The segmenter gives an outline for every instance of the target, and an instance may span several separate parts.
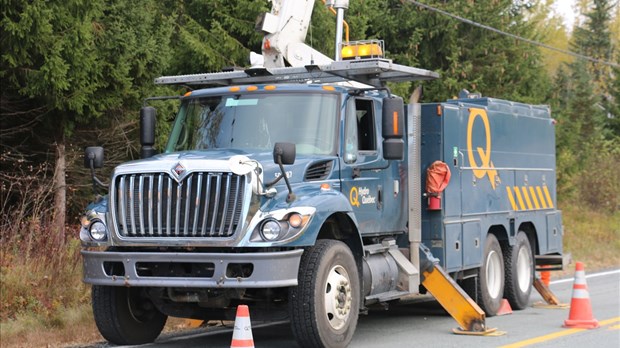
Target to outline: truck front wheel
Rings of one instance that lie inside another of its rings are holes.
[[[92,304],[95,322],[102,336],[110,342],[119,345],[133,345],[153,342],[160,334],[167,320],[167,316],[161,313],[143,293],[143,289],[123,287],[92,285]]]
[[[505,294],[512,308],[519,310],[526,308],[528,304],[533,284],[534,270],[534,260],[532,254],[532,250],[527,235],[522,230],[517,234],[515,245],[511,246],[506,244],[503,250],[504,254],[504,260],[506,273],[505,284]]]
[[[304,252],[301,261],[299,271],[299,286],[291,288],[289,296],[289,309],[292,331],[299,345],[303,347],[345,347],[350,343],[357,324],[360,301],[360,285],[356,263],[350,249],[343,242],[332,240],[317,240],[316,244]]]

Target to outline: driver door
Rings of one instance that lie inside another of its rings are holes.
[[[378,121],[376,105],[372,99],[354,97],[350,97],[347,102],[345,119],[342,164],[342,191],[348,198],[356,217],[361,234],[371,234],[385,231],[390,229],[383,220],[384,204],[387,186],[386,184],[387,178],[386,172],[383,168],[389,163],[382,158],[378,146]]]

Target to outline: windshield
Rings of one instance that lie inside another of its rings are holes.
[[[165,152],[181,151],[196,149],[241,149],[249,151],[272,151],[275,142],[290,142],[296,144],[297,154],[324,155],[333,153],[335,149],[338,115],[338,95],[322,93],[313,94],[303,93],[279,93],[253,94],[211,96],[200,98],[187,99],[182,104]]]

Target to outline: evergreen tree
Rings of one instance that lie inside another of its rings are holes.
[[[463,22],[429,10],[421,9],[409,3],[394,0],[383,3],[383,7],[372,15],[370,28],[386,41],[387,50],[395,61],[402,64],[417,66],[439,72],[442,79],[430,83],[425,94],[425,100],[444,100],[456,96],[461,89],[480,92],[484,95],[526,102],[541,103],[548,89],[548,77],[543,66],[541,54],[535,47],[508,37]],[[532,39],[538,39],[535,24],[526,21],[535,4],[528,2],[517,2],[510,0],[484,0],[473,2],[459,2],[429,1],[428,4],[467,19],[517,35]]]
[[[557,133],[558,155],[558,171],[560,178],[560,196],[571,196],[590,203],[594,207],[608,209],[612,211],[620,208],[620,187],[617,171],[614,166],[620,159],[620,140],[613,126],[615,120],[617,87],[617,71],[612,70],[611,66],[582,59],[577,59],[568,65],[568,78],[563,78],[564,69],[559,70],[555,85],[556,94],[554,104],[559,106],[554,115],[560,120]],[[611,35],[609,30],[610,18],[609,13],[615,2],[607,0],[582,1],[581,6],[586,9],[584,24],[575,28],[571,47],[576,52],[605,61],[611,61],[614,55]]]
[[[612,70],[613,78],[611,85],[610,92],[609,108],[610,114],[606,121],[607,121],[606,127],[608,128],[612,138],[614,138],[620,142],[620,68],[615,68]],[[618,52],[616,62],[620,65],[620,52]]]
[[[581,124],[582,131],[578,136],[583,140],[589,140],[602,134],[607,138],[615,137],[608,126],[608,119],[614,118],[615,100],[613,94],[616,93],[614,87],[614,72],[611,66],[597,62],[578,60],[568,65],[573,76],[578,76],[572,90],[579,96],[586,87],[591,93],[587,100],[597,112],[582,113],[578,110],[568,110],[572,115],[573,121]],[[576,27],[573,34],[572,48],[577,52],[600,60],[610,62],[614,60],[615,54],[610,31],[611,14],[616,2],[608,0],[593,0],[583,4],[589,9],[585,14],[586,19],[584,25]]]
[[[267,2],[261,1],[237,0],[191,0],[182,2],[176,1],[169,1],[166,11],[175,17],[176,24],[171,46],[174,55],[166,74],[190,74],[221,71],[222,68],[236,66],[245,67],[249,65],[249,54],[250,50],[260,53],[261,49],[262,36],[254,30],[256,17],[263,12],[268,12]]]
[[[47,161],[54,163],[53,180],[49,185],[54,187],[54,201],[53,218],[58,245],[63,243],[67,200],[66,195],[67,189],[66,174],[68,169],[66,145],[80,125],[87,125],[106,113],[120,113],[124,105],[136,106],[144,94],[144,86],[151,85],[153,77],[159,75],[169,56],[170,23],[160,15],[161,9],[155,0],[141,0],[130,3],[122,1],[84,1],[71,0],[60,2],[13,0],[3,0],[1,27],[2,56],[0,60],[0,75],[2,88],[2,154],[11,153],[13,157],[3,155],[2,159],[15,164],[15,152],[23,154],[18,156],[23,160],[26,155],[36,151],[42,155],[38,158],[26,158],[29,165]],[[49,159],[49,152],[56,154]]]
[[[584,13],[585,19],[585,26],[577,26],[574,30],[572,48],[576,51],[587,56],[606,61],[612,61],[614,57],[611,38],[610,27],[612,10],[615,6],[615,1],[605,0],[591,0],[586,3],[588,10]],[[586,67],[595,87],[595,93],[605,95],[609,93],[609,82],[611,75],[611,66],[593,62],[587,62]]]

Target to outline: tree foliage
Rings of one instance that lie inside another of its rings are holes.
[[[108,126],[111,114],[125,114],[126,107],[135,108],[150,88],[153,75],[160,74],[170,59],[169,40],[171,32],[171,20],[161,15],[162,9],[156,1],[142,0],[129,3],[122,1],[65,1],[61,2],[4,0],[2,4],[1,35],[2,53],[0,61],[2,124],[2,151],[3,183],[19,182],[23,166],[36,168],[39,163],[56,163],[46,167],[54,172],[49,175],[55,188],[55,207],[49,212],[57,222],[58,233],[64,233],[64,222],[67,186],[65,178],[75,163],[67,163],[66,158],[78,159],[67,152],[67,144],[84,142],[74,134],[93,125]],[[17,190],[3,192],[3,214],[8,214],[12,203],[21,201],[20,197],[29,193]]]
[[[138,157],[138,111],[147,96],[182,95],[188,88],[155,86],[151,83],[156,76],[213,72],[229,66],[248,67],[249,51],[260,52],[262,35],[254,30],[255,17],[271,8],[268,0],[63,0],[0,0],[0,248],[3,277],[7,265],[14,268],[8,283],[19,285],[7,290],[3,284],[0,320],[12,319],[27,311],[45,314],[49,323],[60,322],[54,318],[55,308],[69,307],[88,300],[88,291],[75,275],[79,256],[79,241],[75,240],[79,214],[92,197],[90,171],[82,167],[84,146],[101,145],[106,149],[106,166],[97,176],[104,179],[116,164]],[[558,123],[556,127],[558,196],[562,205],[585,206],[617,214],[620,210],[620,79],[620,68],[563,56],[419,7],[406,0],[352,0],[345,16],[350,28],[350,40],[384,39],[387,57],[398,63],[440,72],[441,79],[425,83],[424,101],[441,101],[454,97],[464,88],[487,96],[531,103],[549,104]],[[549,18],[549,2],[562,0],[422,0],[425,4],[512,34],[620,64],[620,6],[617,0],[578,0],[582,16],[572,34],[555,18]],[[334,55],[335,16],[321,2],[316,0],[306,42],[329,57]],[[156,147],[161,148],[170,129],[170,119],[177,105],[175,101],[148,101],[158,109]],[[393,92],[406,98],[416,84],[389,85]],[[65,215],[74,239],[63,244]],[[71,284],[71,292],[54,284]],[[50,243],[50,233],[58,236],[57,243]],[[33,273],[26,278],[21,271]]]
[[[463,89],[495,97],[528,102],[541,103],[549,88],[541,53],[529,45],[426,9],[422,9],[406,1],[393,0],[376,2],[374,11],[370,11],[366,37],[377,37],[385,40],[389,57],[401,64],[417,66],[439,72],[442,78],[427,85],[425,101],[445,100],[455,96]],[[426,1],[425,3],[463,18],[531,39],[538,39],[535,25],[525,20],[532,14],[534,3],[529,1],[495,0],[477,1]]]
[[[260,52],[262,36],[254,30],[254,23],[258,15],[263,12],[268,12],[267,3],[263,1],[221,0],[192,0],[180,2],[176,1],[168,3],[168,10],[175,21],[173,39],[171,45],[174,56],[167,71],[168,74],[188,74],[218,71],[225,67],[239,66],[244,67],[249,64],[249,50]]]
[[[555,108],[555,116],[559,121],[557,138],[559,175],[561,179],[559,183],[560,195],[568,199],[585,201],[594,207],[617,211],[620,207],[620,200],[617,196],[620,192],[620,177],[615,166],[620,159],[620,135],[618,125],[620,98],[620,71],[608,64],[578,59],[557,70],[554,86],[554,92],[550,101]],[[620,63],[620,52],[613,42],[619,40],[613,37],[610,29],[612,9],[616,6],[615,1],[605,0],[582,1],[581,5],[585,13],[583,23],[574,29],[571,46],[574,51],[602,61]]]
[[[88,174],[81,166],[80,152],[85,145],[106,145],[107,168],[137,155],[137,112],[143,98],[154,95],[180,94],[186,91],[153,86],[152,81],[156,76],[218,71],[227,66],[247,67],[249,51],[260,52],[262,35],[254,30],[255,18],[271,6],[267,0],[188,0],[84,1],[0,0],[2,5],[0,75],[2,87],[0,109],[0,161],[2,182],[9,185],[31,167],[37,173],[45,171],[45,184],[66,176],[68,181],[55,191],[68,190],[71,216],[77,216],[89,184]],[[489,96],[524,102],[551,104],[558,121],[558,164],[563,190],[569,193],[600,149],[618,149],[620,84],[618,69],[577,60],[552,69],[545,67],[545,59],[550,53],[522,42],[416,6],[405,0],[352,0],[345,16],[350,28],[350,39],[384,39],[388,57],[397,63],[438,71],[442,79],[425,84],[424,101],[439,101],[455,97],[463,88]],[[461,1],[426,0],[427,4],[473,21],[530,39],[562,44],[567,34],[554,19],[547,20],[548,4],[540,0],[495,0]],[[620,61],[617,0],[582,0],[585,21],[573,33],[571,49],[608,61]],[[331,57],[334,51],[335,16],[320,1],[316,1],[306,42]],[[158,146],[164,143],[169,126],[168,120],[175,103],[156,102],[159,111]],[[25,195],[13,184],[3,191],[2,204],[5,213]],[[415,85],[393,86],[394,91],[406,97]],[[65,172],[56,167],[63,157],[67,160]],[[583,194],[573,189],[575,195]]]

